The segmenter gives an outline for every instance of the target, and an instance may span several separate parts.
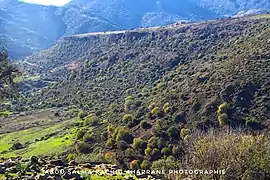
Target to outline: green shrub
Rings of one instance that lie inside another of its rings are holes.
[[[161,149],[162,148],[166,146],[166,143],[167,141],[163,139],[159,138],[157,143],[157,147]]]
[[[174,122],[179,123],[186,123],[185,114],[184,112],[181,112],[177,114],[173,117]]]
[[[169,102],[165,103],[163,107],[163,111],[166,113],[169,113],[171,110],[170,104],[168,103]]]
[[[167,113],[171,112],[172,108],[171,110],[171,107],[166,107],[168,108],[164,109],[164,112]]]
[[[154,136],[152,137],[148,140],[148,147],[153,148],[151,149],[156,148],[158,147],[158,142],[159,138]]]
[[[77,156],[78,155],[74,153],[70,153],[69,155],[68,153],[67,160],[70,161],[75,160]]]
[[[172,154],[176,156],[176,157],[181,156],[183,155],[184,151],[184,149],[179,146],[173,146],[172,150]]]
[[[0,117],[6,118],[12,113],[8,112],[4,112],[0,111]]]
[[[124,150],[128,148],[128,144],[124,141],[122,140],[118,142],[117,141],[117,145],[118,149]]]
[[[132,115],[130,114],[125,114],[122,120],[123,120],[124,123],[126,123],[130,121],[132,121],[136,118]]]
[[[130,167],[129,165],[130,169],[139,169],[140,168],[140,164],[139,160],[134,160],[130,163]]]
[[[125,101],[131,100],[135,99],[131,96],[127,96],[125,99]]]
[[[172,139],[178,139],[180,135],[180,131],[178,127],[172,126],[167,130],[167,132],[168,136]]]
[[[184,138],[191,133],[190,129],[182,128],[181,131],[181,137]]]
[[[127,150],[126,148],[125,155],[127,157],[133,157],[134,155],[134,150],[132,148],[128,148]]]
[[[150,161],[146,160],[145,160],[140,164],[142,165],[140,165],[142,169],[146,169],[147,170],[151,168],[151,164]]]
[[[108,135],[112,137],[115,131],[115,129],[112,125],[108,125],[110,126],[107,126],[107,131]]]
[[[83,141],[87,143],[92,142],[94,140],[93,135],[89,133],[85,133],[83,137]]]
[[[159,149],[158,148],[154,148],[152,151],[152,157],[155,159],[157,159],[161,157],[161,153]]]
[[[158,83],[156,87],[158,88],[156,89],[160,89],[159,90],[163,88],[165,85],[163,82],[159,82],[161,83]]]
[[[190,135],[186,135],[183,140],[185,141],[183,142],[188,142],[191,137]]]
[[[90,116],[85,117],[84,124],[84,126],[95,126],[99,125],[100,120],[97,116],[93,115],[88,115]]]
[[[78,142],[76,145],[76,149],[77,153],[83,153],[84,154],[92,152],[90,151],[92,150],[90,145],[84,142]]]
[[[157,115],[158,115],[159,111],[159,107],[154,107],[151,111],[152,114]]]
[[[106,142],[106,146],[109,148],[113,148],[115,144],[115,142],[112,138],[108,138],[108,140]]]
[[[159,170],[161,169],[167,171],[171,169],[181,169],[180,165],[179,160],[177,160],[171,156],[170,156],[165,159],[161,159],[153,162],[151,168],[151,169],[155,170]],[[171,178],[174,179],[178,179],[176,178]]]
[[[222,115],[221,113],[218,117],[218,121],[220,126],[224,126],[228,124],[228,115],[224,113]]]
[[[163,110],[167,109],[166,108],[170,107],[170,104],[168,102],[163,105]]]
[[[86,132],[86,130],[85,129],[81,129],[77,131],[76,138],[77,140],[82,139]]]
[[[142,120],[140,123],[140,127],[143,129],[148,129],[150,126],[151,125],[146,122],[148,121]]]
[[[114,163],[116,158],[116,156],[114,152],[106,152],[104,156],[106,161],[110,163]]]
[[[162,155],[167,156],[171,155],[171,153],[172,153],[170,148],[166,147],[161,150]]]
[[[24,145],[17,141],[18,142],[13,143],[11,148],[9,149],[14,150],[18,150],[24,148]]]
[[[131,143],[133,139],[131,135],[128,130],[121,128],[119,129],[118,129],[116,137],[116,140],[117,142],[122,140],[128,142],[126,143]]]
[[[87,112],[83,111],[80,111],[78,114],[78,118],[82,119],[86,117],[88,115]]]
[[[144,151],[146,156],[149,157],[153,156],[152,155],[152,148],[148,147],[146,147],[148,148],[144,150],[146,151]]]
[[[132,96],[129,96],[125,98],[125,102],[124,107],[125,105],[125,111],[127,111],[127,112],[133,108],[131,108],[133,104],[133,100],[134,101]]]
[[[156,104],[154,103],[150,103],[150,106],[149,104],[148,108],[151,112],[156,106]]]
[[[139,149],[145,149],[147,145],[147,143],[143,140],[140,138],[134,138],[133,141],[133,145],[132,146],[133,148],[138,150]]]
[[[158,130],[161,130],[162,129],[161,126],[161,121],[160,120],[156,120],[155,124],[155,128]]]
[[[218,115],[225,113],[227,113],[228,109],[228,105],[225,101],[225,103],[223,103],[219,106],[217,111]]]

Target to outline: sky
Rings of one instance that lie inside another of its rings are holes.
[[[19,0],[24,2],[31,3],[45,5],[49,5],[62,6],[69,2],[71,0]]]

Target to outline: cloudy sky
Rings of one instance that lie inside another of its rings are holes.
[[[46,5],[50,5],[61,6],[69,2],[71,0],[19,0],[21,1],[29,3],[39,4]]]

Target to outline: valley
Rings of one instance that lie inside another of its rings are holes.
[[[270,137],[269,133],[270,123],[270,42],[270,14],[221,19],[192,23],[181,23],[167,26],[120,31],[89,33],[66,36],[49,48],[21,59],[15,63],[23,74],[13,79],[19,88],[20,97],[6,99],[1,104],[0,155],[2,163],[0,166],[6,175],[13,175],[11,167],[6,168],[3,163],[11,161],[19,162],[31,169],[20,170],[15,177],[19,178],[50,176],[40,169],[35,170],[30,157],[44,158],[46,163],[59,158],[65,165],[51,167],[54,168],[77,168],[85,165],[90,169],[98,165],[116,166],[120,169],[151,169],[155,170],[184,169],[226,169],[225,175],[209,174],[177,174],[165,175],[163,179],[177,179],[190,178],[206,180],[219,179],[255,179],[262,180],[270,177]],[[26,164],[19,158],[28,159]],[[113,177],[99,177],[107,180]],[[71,161],[77,165],[68,165]],[[80,176],[76,178],[88,179]]]

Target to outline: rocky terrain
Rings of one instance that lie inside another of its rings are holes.
[[[270,9],[268,0],[264,0],[259,3],[252,0],[239,0],[235,1],[227,0],[220,1],[220,0],[213,1],[191,0],[180,1],[172,0],[149,0],[147,1],[139,0],[135,2],[128,0],[108,0],[88,1],[74,0],[62,7],[44,6],[32,4],[28,4],[15,0],[2,0],[0,3],[0,45],[8,48],[11,58],[16,59],[20,57],[29,55],[39,50],[47,48],[53,44],[62,37],[68,35],[91,32],[98,32],[136,28],[141,27],[166,25],[181,21],[199,21],[232,16],[240,12],[241,15],[267,12]]]
[[[97,164],[99,165],[89,163],[83,164],[79,164],[74,161],[66,162],[61,159],[58,159],[47,157],[40,158],[35,156],[33,156],[29,158],[15,157],[17,158],[2,159],[0,165],[0,177],[5,174],[6,179],[23,180],[21,179],[36,180],[46,180],[65,179],[82,180],[91,178],[92,179],[98,176],[101,178],[103,177],[109,179],[124,179],[128,180],[148,178],[145,176],[139,175],[139,178],[130,173],[120,172],[122,171],[117,165],[105,164]],[[149,176],[148,179],[152,179]]]

